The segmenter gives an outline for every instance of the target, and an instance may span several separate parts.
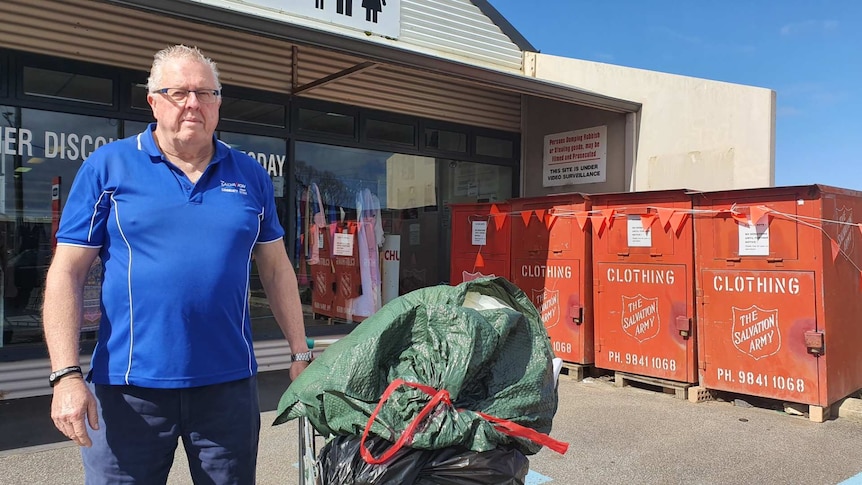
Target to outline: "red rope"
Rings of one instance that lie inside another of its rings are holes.
[[[411,440],[417,428],[427,416],[433,410],[442,402],[452,407],[449,392],[444,389],[438,390],[432,387],[416,383],[408,382],[402,379],[396,379],[388,386],[370,417],[364,429],[360,444],[360,453],[366,463],[375,465],[385,463],[400,449]],[[365,446],[366,439],[373,423],[384,403],[396,389],[403,385],[417,389],[431,396],[430,400],[410,423],[395,443],[379,457],[375,458]],[[547,435],[505,419],[500,418],[483,413],[477,412],[479,416],[494,424],[494,428],[498,431],[513,437],[524,438],[553,450],[561,454],[566,454],[569,444],[554,439]]]

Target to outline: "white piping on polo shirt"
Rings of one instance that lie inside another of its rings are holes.
[[[96,216],[98,212],[99,205],[106,194],[113,200],[113,191],[103,191],[99,197],[94,205],[93,212],[91,217],[91,221],[89,226],[87,240],[91,241]]]
[[[129,352],[127,370],[124,376],[124,382],[129,386],[129,376],[131,371],[134,342],[134,312],[131,283],[132,265],[132,250],[128,240],[125,235],[120,220],[119,208],[111,192],[110,199],[114,208],[115,221],[119,232],[128,249],[127,285],[129,300]]]
[[[252,256],[255,244],[252,244],[249,251],[247,266],[249,275],[246,281],[246,288],[244,293],[245,297],[244,298],[241,334],[247,349],[249,374],[252,374],[253,362],[253,350],[251,345],[246,336],[245,329],[247,325],[249,316],[248,315],[249,306],[250,276]],[[258,215],[258,223],[257,232],[254,239],[256,241],[260,235],[261,225],[264,215],[264,208],[261,208],[261,212]]]

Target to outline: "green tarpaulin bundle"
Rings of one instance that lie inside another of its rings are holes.
[[[408,444],[411,448],[434,450],[459,445],[474,451],[490,451],[501,445],[515,445],[526,454],[535,454],[542,446],[528,439],[504,434],[479,413],[510,421],[541,433],[550,432],[558,401],[549,339],[536,308],[522,291],[503,278],[484,278],[454,286],[438,286],[420,289],[395,299],[355,328],[349,335],[330,346],[290,385],[280,400],[275,425],[304,416],[323,435],[361,435],[390,383],[399,379],[448,392],[452,405],[436,407],[416,429]],[[377,413],[369,433],[395,443],[429,401],[429,395],[413,387],[401,386],[394,390]]]

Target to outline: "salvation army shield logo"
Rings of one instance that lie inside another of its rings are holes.
[[[342,295],[347,298],[351,297],[352,285],[352,277],[350,273],[345,272],[340,275],[340,286]]]
[[[639,342],[643,342],[657,336],[660,329],[660,323],[658,303],[658,298],[647,298],[640,294],[634,297],[622,296],[622,303],[623,307],[622,316],[622,328],[624,332]]]
[[[841,249],[848,257],[853,254],[854,246],[854,239],[853,235],[856,231],[858,226],[853,223],[853,217],[852,208],[844,207],[835,210],[835,218],[839,224],[838,225],[837,243]]]
[[[559,323],[560,310],[559,299],[559,290],[549,290],[544,288],[540,290],[532,289],[532,300],[539,311],[545,327],[550,328]]]
[[[756,360],[773,355],[781,349],[781,336],[778,324],[778,310],[764,310],[754,305],[745,309],[732,307],[733,318],[732,331],[731,335],[734,346],[741,352],[750,356]]]
[[[320,294],[326,294],[326,278],[325,274],[321,271],[317,271],[315,275],[315,287]]]

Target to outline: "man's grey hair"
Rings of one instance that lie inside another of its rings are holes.
[[[215,62],[206,56],[196,47],[191,47],[183,45],[175,45],[159,51],[155,54],[147,84],[147,90],[152,93],[159,89],[172,86],[161,86],[162,74],[163,67],[167,62],[177,60],[188,60],[200,63],[210,68],[217,83],[216,89],[221,89],[219,78],[219,72]]]

